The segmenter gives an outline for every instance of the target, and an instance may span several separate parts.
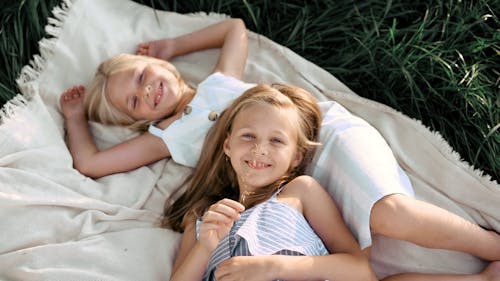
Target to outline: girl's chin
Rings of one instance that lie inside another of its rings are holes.
[[[253,190],[257,190],[262,187],[266,186],[276,181],[278,179],[274,180],[263,180],[262,178],[258,179],[246,178],[247,179],[243,179],[240,181],[240,185],[246,185],[246,188],[250,190],[249,191]]]

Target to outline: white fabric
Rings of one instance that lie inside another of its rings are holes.
[[[335,101],[319,102],[323,115],[319,140],[321,144],[318,148],[310,168],[309,174],[313,176],[332,196],[341,210],[345,222],[363,249],[371,245],[372,241],[370,229],[370,214],[372,206],[380,199],[388,195],[396,193],[414,197],[414,193],[408,177],[392,155],[392,151],[378,131],[368,124],[365,120],[353,115]]]
[[[309,171],[331,194],[343,212],[343,216],[347,225],[358,241],[362,249],[371,246],[372,240],[369,224],[371,208],[380,199],[388,195],[396,193],[403,194],[414,197],[414,193],[409,180],[394,158],[391,150],[381,135],[363,119],[355,116],[335,101],[320,102],[323,115],[320,138],[321,145],[317,151]],[[153,125],[149,126],[149,132],[163,139],[176,163],[194,168],[199,158],[205,137],[213,123],[208,117],[213,111],[220,115],[229,104],[246,90],[256,84],[245,83],[232,77],[217,72],[209,76],[198,85],[196,95],[183,114],[181,118],[175,121],[163,131]]]
[[[72,168],[72,160],[63,139],[63,123],[58,101],[61,92],[74,85],[87,83],[93,75],[99,62],[121,52],[134,52],[138,42],[184,34],[220,20],[225,16],[213,14],[182,15],[159,11],[155,14],[152,9],[125,0],[79,0],[73,3],[65,0],[64,5],[57,9],[46,30],[55,37],[40,41],[40,56],[36,56],[30,65],[24,68],[18,80],[22,93],[3,108],[0,131],[0,280],[167,280],[180,235],[157,226],[165,200],[187,175],[190,169],[165,160],[125,173],[116,174],[95,180],[84,177]],[[439,135],[428,130],[419,123],[385,106],[358,96],[331,75],[288,49],[254,33],[250,33],[250,57],[245,71],[244,82],[286,82],[306,88],[321,100],[334,99],[352,112],[370,122],[386,139],[401,166],[409,176],[417,197],[440,206],[485,227],[500,230],[500,187],[461,161]],[[402,271],[468,273],[480,271],[484,265],[480,260],[465,254],[421,248],[411,244],[375,236],[371,260],[379,276]],[[189,83],[197,84],[211,72],[219,50],[208,50],[172,60]],[[124,129],[91,124],[91,129],[99,146],[104,148],[130,137],[131,133]]]
[[[173,122],[160,134],[155,127],[150,126],[149,131],[154,134],[161,137],[169,149],[172,159],[177,163],[186,166],[194,168],[199,158],[205,137],[215,120],[210,120],[209,117],[214,111],[218,115],[246,90],[256,85],[255,84],[245,83],[233,77],[224,75],[217,72],[209,76],[198,85],[196,89],[196,94],[193,99],[188,105],[190,110],[184,112],[181,118]]]

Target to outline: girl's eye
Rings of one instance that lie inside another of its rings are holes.
[[[142,83],[144,76],[144,71],[141,71],[141,72],[138,78],[140,83],[142,84]]]
[[[242,137],[244,140],[251,140],[255,138],[254,135],[246,133],[247,134],[243,134]]]
[[[278,138],[272,138],[271,141],[273,143],[280,144],[284,142],[280,139]]]
[[[136,109],[138,100],[137,96],[134,96],[132,100],[132,108],[135,109]]]

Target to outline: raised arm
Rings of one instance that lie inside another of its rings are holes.
[[[146,42],[139,45],[137,54],[147,55],[163,59],[168,60],[174,57],[202,50],[213,48],[221,48],[220,55],[214,70],[241,79],[245,67],[247,56],[248,42],[247,31],[244,22],[240,19],[228,19],[199,30],[178,37]]]
[[[201,280],[208,264],[212,251],[204,247],[201,243],[197,242],[196,237],[195,222],[194,220],[186,226],[175,261],[171,274],[170,281],[197,280]]]
[[[89,125],[85,116],[83,106],[83,102],[84,90],[83,85],[69,89],[61,95],[60,102],[65,120],[67,145],[73,158],[73,164],[75,168],[83,174],[93,178],[97,178],[115,173],[128,171],[154,162],[170,156],[168,149],[161,139],[148,133],[144,133],[139,136],[116,145],[106,150],[100,151],[96,145],[89,130]]]
[[[115,173],[128,171],[154,162],[170,156],[170,152],[162,140],[150,134],[146,133],[105,150],[100,151],[94,142],[90,133],[83,109],[83,101],[84,89],[80,87],[74,87],[61,95],[60,101],[66,125],[68,146],[73,157],[74,167],[83,174],[93,178],[97,178]],[[167,57],[173,57],[204,49],[215,48],[221,48],[220,56],[214,70],[237,78],[241,78],[245,65],[247,54],[247,35],[244,23],[238,19],[228,19],[194,32],[171,39],[158,40],[156,46],[157,51],[161,50],[161,54]],[[159,126],[165,129],[177,116],[161,122]],[[153,45],[150,41],[146,46],[146,52],[152,52]],[[141,46],[137,52],[141,54]]]
[[[206,269],[211,255],[216,248],[219,242],[229,233],[234,221],[240,218],[240,212],[244,211],[244,206],[236,201],[228,199],[223,199],[218,202],[210,206],[204,215],[200,228],[199,239],[196,239],[196,218],[193,216],[189,219],[183,235],[177,256],[175,261],[170,280],[172,281],[197,280],[201,280]]]

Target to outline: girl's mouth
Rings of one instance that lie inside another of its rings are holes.
[[[161,99],[163,96],[163,84],[161,81],[160,84],[158,88],[156,89],[154,97],[154,105],[155,107],[160,103]]]
[[[267,168],[271,166],[270,164],[266,164],[266,163],[255,160],[249,160],[245,161],[248,166],[253,169],[257,169],[258,170]]]

